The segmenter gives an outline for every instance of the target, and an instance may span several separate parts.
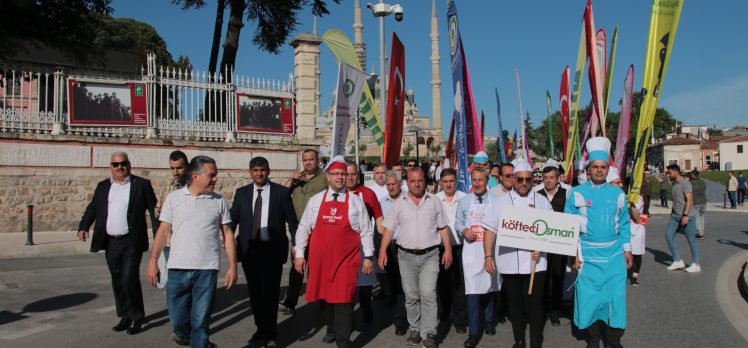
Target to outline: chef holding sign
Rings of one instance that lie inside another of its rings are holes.
[[[498,198],[488,193],[487,185],[489,178],[489,171],[484,167],[474,167],[471,173],[472,189],[471,193],[459,201],[455,222],[455,230],[458,231],[463,242],[462,253],[462,263],[467,301],[468,323],[468,337],[464,344],[465,347],[476,347],[482,332],[481,321],[485,324],[485,333],[493,336],[495,332],[493,313],[495,293],[501,289],[501,278],[499,274],[486,272],[484,264],[487,255],[491,258],[496,257],[496,248],[492,246],[489,253],[485,253],[483,243],[485,231],[481,225],[488,215],[496,214]]]
[[[501,274],[504,290],[507,294],[508,310],[508,315],[511,322],[516,347],[526,347],[525,333],[528,322],[525,316],[526,311],[529,315],[530,337],[530,347],[541,347],[543,342],[543,332],[545,319],[544,304],[544,292],[547,263],[545,253],[523,249],[502,246],[502,240],[496,240],[495,231],[498,231],[502,216],[501,211],[503,206],[511,206],[525,208],[531,208],[552,211],[552,207],[547,198],[532,191],[533,170],[531,165],[525,161],[514,162],[514,186],[512,190],[499,198],[496,212],[480,225],[485,228],[484,239],[483,243],[485,255],[484,267],[488,272],[493,274],[497,271]],[[496,244],[500,246],[497,260],[490,256]],[[532,266],[535,260],[534,277]]]

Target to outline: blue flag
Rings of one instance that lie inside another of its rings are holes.
[[[449,46],[450,51],[453,82],[455,117],[456,143],[456,156],[455,165],[457,172],[457,189],[464,192],[469,192],[468,181],[467,140],[466,119],[464,93],[464,89],[467,88],[463,83],[463,65],[464,65],[461,41],[461,37],[459,31],[456,5],[454,0],[450,0],[448,4],[448,10],[447,14]]]
[[[500,101],[497,89],[495,87],[496,102],[497,106],[498,124],[498,138],[497,145],[500,151],[501,163],[507,163],[507,161],[503,137],[503,130],[500,111]]]

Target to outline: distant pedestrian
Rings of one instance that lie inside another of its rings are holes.
[[[667,227],[666,240],[672,254],[673,262],[666,268],[669,270],[674,270],[686,268],[687,272],[701,272],[699,248],[696,239],[696,232],[695,223],[691,217],[693,213],[693,190],[690,182],[681,176],[679,164],[671,164],[667,168],[673,178],[672,195],[673,199],[672,212]],[[680,255],[677,244],[675,242],[675,235],[679,230],[683,230],[688,241],[692,256],[692,263],[687,269],[683,260]]]
[[[667,172],[663,175],[661,175],[660,185],[660,189],[659,193],[661,202],[661,206],[665,208],[668,208],[668,189],[671,185],[671,179],[670,174],[671,173]]]
[[[745,195],[746,187],[746,179],[740,171],[739,174],[737,178],[738,182],[737,198],[738,205],[743,206],[744,204]]]
[[[644,204],[643,209],[643,213],[649,214],[649,209],[652,191],[651,176],[651,172],[645,169],[642,181],[641,186],[640,196],[642,197]]]
[[[732,171],[729,172],[729,177],[727,185],[727,190],[731,205],[731,209],[736,209],[737,201],[737,192],[739,183],[737,179]]]
[[[704,238],[706,207],[707,202],[706,195],[706,182],[700,178],[698,170],[695,169],[690,172],[690,182],[692,186],[694,200],[693,209],[693,213],[692,215],[695,221],[696,234],[696,238],[703,240]]]

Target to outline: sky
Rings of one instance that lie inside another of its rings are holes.
[[[459,24],[477,107],[486,113],[486,136],[498,135],[494,88],[498,89],[501,101],[501,114],[503,127],[511,131],[520,126],[519,105],[514,70],[519,70],[523,111],[529,111],[534,126],[546,119],[545,91],[549,90],[552,97],[552,110],[557,110],[561,73],[566,65],[574,69],[586,0],[498,1],[456,0]],[[748,9],[748,0],[707,1],[691,0],[684,4],[659,104],[685,124],[703,124],[722,128],[748,124],[748,46],[744,41],[748,34],[744,19]],[[187,55],[196,70],[207,70],[216,6],[214,0],[199,10],[183,11],[169,0],[113,0],[114,17],[132,18],[153,25],[163,38],[172,56]],[[605,30],[610,41],[615,26],[619,31],[611,91],[609,112],[620,111],[617,101],[621,98],[626,70],[633,63],[635,71],[634,90],[640,90],[652,2],[647,0],[607,1],[593,1],[595,26]],[[400,0],[405,12],[403,22],[396,22],[392,16],[385,18],[386,48],[390,52],[392,31],[396,32],[405,47],[406,86],[414,90],[416,103],[422,115],[431,115],[430,0]],[[256,27],[245,19],[245,26],[241,33],[235,73],[253,77],[286,80],[293,71],[293,48],[286,44],[277,55],[267,53],[252,45],[251,39]],[[446,23],[446,0],[437,0],[437,14],[439,23],[442,91],[442,128],[448,134],[452,111],[452,82]],[[353,41],[353,16],[354,0],[343,0],[338,4],[328,0],[329,15],[317,19],[319,35],[332,28],[342,29]],[[374,66],[379,73],[379,25],[362,0],[364,40],[367,46],[367,72]],[[320,56],[322,111],[331,104],[338,66],[329,50],[323,47]],[[299,33],[312,31],[313,16],[309,6],[300,12],[298,29],[288,39]],[[581,103],[586,106],[590,102],[589,82],[585,76]]]

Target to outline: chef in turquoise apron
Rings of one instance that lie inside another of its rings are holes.
[[[577,279],[574,303],[574,323],[580,329],[589,332],[588,347],[599,347],[601,335],[605,334],[609,347],[619,347],[626,325],[626,292],[627,269],[632,266],[630,223],[625,193],[619,188],[605,182],[609,170],[610,148],[610,141],[603,137],[595,137],[588,140],[586,145],[589,156],[587,171],[591,180],[573,188],[566,202],[565,213],[579,215],[585,218],[580,230],[579,245],[576,264],[579,271]]]

